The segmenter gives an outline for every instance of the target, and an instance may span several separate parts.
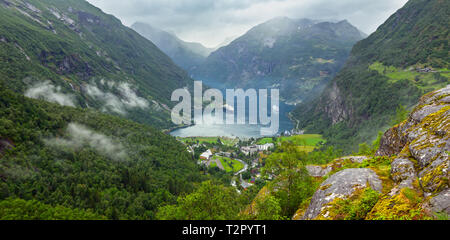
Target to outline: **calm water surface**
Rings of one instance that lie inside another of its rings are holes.
[[[252,138],[257,138],[262,137],[260,131],[261,125],[252,125],[248,124],[244,125],[236,125],[238,124],[230,125],[208,125],[205,124],[201,125],[194,125],[190,127],[177,129],[171,132],[171,136],[186,137],[209,137],[222,136],[227,137]],[[294,126],[288,117],[288,113],[294,109],[294,106],[287,105],[283,103],[280,103],[280,124],[279,133],[283,132],[287,130],[292,130]],[[248,108],[246,112],[248,115]]]

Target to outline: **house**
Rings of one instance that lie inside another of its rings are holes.
[[[230,158],[232,157],[232,153],[228,152],[221,152],[217,154],[217,155],[225,157]]]
[[[425,68],[418,68],[416,69],[418,73],[419,72],[425,73],[434,72],[433,69],[427,67]]]
[[[269,150],[269,149],[274,147],[274,144],[272,143],[267,143],[263,145],[257,145],[259,151],[265,151]]]
[[[259,169],[252,169],[251,172],[252,175],[256,175],[259,174]]]
[[[257,158],[253,160],[251,165],[253,169],[254,168],[257,167],[259,163],[259,159]]]
[[[210,160],[210,158],[211,158],[213,154],[212,154],[211,150],[208,149],[208,150],[200,155],[200,159],[203,160]]]
[[[252,145],[252,146],[241,147],[241,151],[246,155],[251,155],[258,152],[258,147],[256,145]]]

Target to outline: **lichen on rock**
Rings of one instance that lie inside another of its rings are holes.
[[[399,155],[392,164],[392,178],[399,184],[406,180],[410,182],[417,174],[421,186],[426,193],[437,193],[449,187],[449,164],[450,138],[450,105],[447,100],[450,96],[450,84],[447,87],[424,96],[420,101],[417,107],[413,110],[408,119],[399,125],[387,131],[381,140],[380,147],[376,154],[380,156],[386,156]],[[410,186],[409,183],[404,186]]]
[[[436,213],[444,213],[448,215],[450,215],[450,189],[446,189],[436,196],[430,199],[432,200],[429,201],[431,209],[431,210]]]
[[[365,215],[367,220],[378,219],[431,219],[436,218],[437,214],[450,214],[449,162],[450,146],[450,85],[442,89],[425,95],[411,113],[408,119],[385,132],[380,142],[380,146],[373,158],[361,158],[349,157],[337,159],[326,165],[320,166],[311,165],[307,167],[309,174],[319,179],[325,179],[312,198],[306,211],[301,208],[294,218],[300,219],[339,219],[346,216],[333,216],[333,214],[345,212],[350,204],[356,204],[364,188],[370,188],[384,194],[377,199],[376,204],[370,206],[371,210]]]
[[[368,159],[368,157],[366,156],[346,156],[348,157],[344,157],[336,159],[329,163],[325,165],[307,165],[306,168],[310,176],[315,177],[323,177],[327,175],[337,169],[343,168],[346,165],[353,163],[362,163],[363,161]]]
[[[412,186],[412,181],[417,177],[415,172],[414,165],[409,159],[403,158],[397,158],[392,162],[391,167],[391,176],[393,180],[397,183],[408,182],[408,186]]]
[[[365,168],[355,168],[351,169],[345,169],[331,176],[323,182],[312,198],[309,206],[302,219],[315,219],[319,217],[325,217],[329,214],[327,210],[328,204],[337,198],[346,199],[350,197],[358,190],[369,187],[381,193],[382,189],[382,185],[381,181],[377,175],[373,170]]]

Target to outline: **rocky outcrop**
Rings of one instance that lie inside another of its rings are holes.
[[[450,189],[446,189],[436,196],[431,199],[429,203],[430,203],[431,210],[436,213],[443,213],[450,214]]]
[[[327,208],[327,204],[338,198],[345,199],[350,197],[356,190],[360,190],[369,187],[381,193],[382,187],[382,182],[373,170],[365,168],[359,168],[357,169],[345,169],[333,175],[323,182],[312,198],[311,202],[302,219],[314,219],[318,217],[322,217],[327,218],[328,214]]]
[[[364,156],[349,156],[337,159],[326,165],[321,166],[317,165],[307,165],[306,168],[310,176],[315,177],[323,177],[327,175],[331,172],[336,169],[342,168],[345,165],[349,163],[362,163],[363,161],[368,159],[368,157]]]
[[[404,158],[397,158],[392,162],[391,167],[391,176],[394,181],[398,183],[403,183],[404,187],[408,187],[412,188],[412,184],[414,180],[415,180],[417,176],[414,168],[414,164],[408,159]]]
[[[450,86],[426,95],[421,99],[418,105],[412,112],[407,120],[386,132],[382,138],[376,156],[391,156],[395,159],[391,164],[391,177],[395,184],[387,196],[383,197],[372,210],[369,218],[378,219],[395,219],[413,209],[417,212],[411,215],[426,213],[429,217],[441,212],[450,214],[449,169],[450,133]],[[419,204],[412,200],[412,194],[422,199]]]
[[[382,138],[376,155],[381,156],[389,156],[398,155],[392,164],[391,174],[394,181],[398,184],[404,187],[412,187],[411,183],[418,177],[421,188],[426,192],[435,194],[449,187],[449,169],[450,133],[450,85],[445,88],[426,95],[421,99],[418,105],[412,112],[407,120],[395,127],[387,131]]]
[[[326,175],[332,171],[332,167],[331,166],[321,167],[323,166],[313,165],[308,165],[307,167],[306,165],[306,170],[307,170],[310,176],[315,177],[322,177]]]
[[[406,137],[399,135],[397,133],[402,131],[404,129],[401,129],[399,125],[388,130],[384,135],[380,142],[380,148],[376,151],[376,156],[390,156],[400,152],[406,144],[407,140],[406,141]]]
[[[340,158],[342,160],[349,160],[353,163],[361,163],[366,160],[369,159],[367,156],[349,156]]]
[[[450,85],[445,88],[428,94],[421,98],[419,103],[404,122],[386,131],[380,142],[380,146],[374,157],[348,157],[337,159],[327,165],[319,166],[306,166],[310,175],[319,179],[336,172],[322,183],[312,198],[308,207],[304,206],[299,209],[292,219],[333,219],[347,213],[347,209],[338,209],[343,204],[360,204],[357,199],[362,196],[360,190],[369,187],[376,191],[384,193],[369,204],[366,214],[360,217],[370,220],[378,219],[382,220],[409,219],[432,219],[438,217],[437,213],[450,214],[449,162],[450,146]]]

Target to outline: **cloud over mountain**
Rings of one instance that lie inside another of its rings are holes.
[[[146,22],[163,29],[174,32],[184,40],[200,42],[209,47],[214,47],[224,41],[227,37],[241,35],[254,26],[275,17],[282,16],[293,18],[307,18],[329,20],[341,20],[345,19],[369,35],[392,14],[405,4],[408,0],[341,0],[337,1],[331,0],[218,0],[211,1],[197,0],[131,0],[127,1],[115,0],[87,0],[105,11],[113,14],[120,18],[126,25],[130,25],[137,21]]]

